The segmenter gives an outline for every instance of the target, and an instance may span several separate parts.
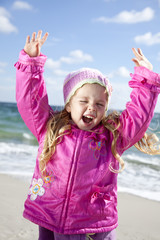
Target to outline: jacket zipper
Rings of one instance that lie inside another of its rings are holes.
[[[72,160],[70,164],[71,165],[69,174],[68,179],[66,193],[66,198],[64,203],[62,212],[60,220],[61,220],[60,225],[61,230],[63,233],[66,222],[68,210],[68,207],[72,190],[74,181],[74,177],[77,169],[77,161],[80,151],[82,143],[82,141],[78,141],[81,137],[82,139],[84,134],[85,134],[82,130],[80,133],[76,133],[76,139],[75,150],[73,155]]]

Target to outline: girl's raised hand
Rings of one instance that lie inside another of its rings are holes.
[[[142,66],[148,68],[150,70],[154,69],[153,68],[152,64],[151,64],[143,54],[140,48],[137,49],[137,50],[134,48],[132,48],[132,50],[136,58],[133,58],[132,60],[135,64],[137,66]]]
[[[26,41],[24,48],[24,51],[31,57],[36,57],[40,55],[40,51],[42,46],[45,42],[47,40],[48,34],[49,33],[45,33],[45,34],[42,38],[42,32],[43,31],[39,30],[36,38],[36,32],[33,32],[31,39],[30,40],[30,36],[27,36]]]

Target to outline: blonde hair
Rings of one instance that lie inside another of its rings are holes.
[[[54,114],[49,120],[47,124],[47,130],[44,142],[44,144],[42,152],[40,155],[39,160],[39,165],[42,175],[45,175],[46,173],[46,166],[49,161],[51,157],[55,152],[56,148],[56,145],[60,143],[62,139],[63,135],[69,134],[71,131],[71,126],[69,122],[70,120],[70,115],[65,109],[61,111]]]
[[[124,160],[121,157],[117,151],[117,141],[120,134],[124,134],[119,131],[120,125],[120,115],[118,112],[114,112],[110,114],[109,115],[109,116],[102,119],[102,122],[105,127],[112,132],[113,136],[113,140],[111,145],[111,149],[112,153],[114,156],[118,161],[121,167],[120,170],[115,170],[110,164],[110,170],[115,173],[118,173],[123,171],[125,166]],[[158,138],[156,135],[156,134],[146,132],[143,137],[142,139],[141,139],[136,143],[134,145],[138,150],[146,154],[153,155],[155,155],[160,154],[160,143]],[[129,148],[129,143],[128,146]]]
[[[113,155],[118,161],[121,167],[121,169],[120,170],[116,170],[112,167],[111,163],[109,167],[111,171],[115,173],[120,172],[122,172],[124,170],[124,166],[125,166],[124,162],[120,155],[118,153],[116,148],[117,140],[119,136],[119,132],[118,130],[120,126],[120,124],[119,115],[117,111],[113,112],[106,117],[105,116],[102,120],[102,123],[106,129],[107,127],[107,129],[112,132],[113,138],[111,146],[111,150]]]
[[[57,113],[48,121],[47,126],[47,132],[45,137],[43,149],[41,154],[39,158],[39,164],[42,175],[46,175],[46,167],[51,157],[55,152],[56,148],[56,145],[60,143],[64,135],[72,133],[71,132],[71,126],[70,122],[71,118],[69,113],[65,109]],[[116,170],[112,167],[111,163],[109,167],[112,172],[117,173],[121,172],[125,169],[124,168],[125,165],[123,160],[117,151],[117,142],[118,138],[121,133],[119,132],[120,122],[120,114],[116,112],[112,112],[112,113],[102,119],[102,123],[106,129],[107,129],[112,132],[113,138],[111,145],[111,150],[114,157],[116,158],[120,165],[120,170]],[[134,145],[138,150],[144,153],[152,155],[160,154],[160,146],[158,146],[159,140],[155,134],[149,134],[145,133],[143,138]]]

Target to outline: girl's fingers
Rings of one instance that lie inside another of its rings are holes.
[[[134,48],[132,48],[132,50],[136,58],[140,57],[139,56],[137,50]]]
[[[49,34],[47,33],[49,32],[46,32],[42,39],[42,44],[46,41]]]
[[[134,48],[132,48],[132,50],[135,56],[136,57],[131,60],[135,63],[136,66],[142,66],[147,68],[152,71],[153,70],[153,66],[152,65],[148,60],[143,54],[141,49],[139,47],[137,50]]]
[[[141,51],[142,50],[138,48],[138,53],[137,50],[134,48],[132,48],[132,50],[135,56],[138,60],[141,60],[143,55]],[[142,54],[142,55],[141,56],[141,54]]]
[[[34,32],[32,35],[31,42],[34,42],[35,41],[35,37],[36,33]]]
[[[133,58],[132,60],[135,64],[136,66],[140,66],[140,64],[138,59]]]
[[[30,43],[30,36],[27,36],[26,40],[26,44]]]
[[[26,45],[25,43],[24,49],[27,54],[32,57],[35,57],[40,55],[41,46],[43,45],[46,40],[48,36],[48,32],[47,34],[46,32],[42,38],[42,32],[40,29],[37,34],[37,35],[36,37],[36,32],[34,32],[33,31],[32,36],[30,40],[30,36],[27,36],[26,41]]]
[[[42,31],[40,30],[39,30],[37,35],[37,39],[36,40],[40,41],[42,35]]]
[[[138,52],[142,57],[143,55],[142,51],[139,47],[138,49]]]
[[[36,46],[37,48],[37,54],[39,57],[40,53],[40,44],[38,42]]]
[[[40,43],[40,45],[43,45],[47,38],[49,34],[46,32],[44,36],[42,38],[42,30],[39,30],[37,34],[37,38],[36,36],[36,32],[33,32],[31,40],[30,39],[29,35],[28,37],[27,35],[26,43],[35,42],[35,41]]]

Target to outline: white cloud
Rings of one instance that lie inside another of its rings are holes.
[[[0,8],[0,16],[3,16],[10,17],[10,14],[9,13],[5,8],[1,7]]]
[[[7,65],[7,63],[5,62],[0,62],[0,73],[4,73],[5,72],[5,68]]]
[[[75,51],[71,51],[69,54],[69,57],[61,57],[60,60],[62,62],[69,64],[82,63],[86,61],[91,62],[93,61],[93,59],[91,55],[84,53],[82,52],[84,51],[78,50],[73,50]]]
[[[110,78],[113,78],[117,76],[125,78],[128,78],[130,75],[130,71],[124,66],[119,67],[117,70],[116,70],[108,74],[109,79]]]
[[[111,99],[110,106],[109,104],[110,109],[118,110],[122,110],[125,109],[126,104],[130,99],[129,95],[130,97],[131,88],[128,87],[128,83],[127,81],[125,82],[116,82],[118,81],[114,82],[115,81],[111,82],[113,89],[113,91]]]
[[[47,68],[52,69],[59,68],[61,63],[59,62],[61,61],[54,61],[53,59],[49,58],[48,58],[46,62],[46,66]]]
[[[111,18],[105,17],[103,16],[96,19],[94,20],[98,22],[109,23],[121,23],[132,24],[136,23],[143,22],[151,21],[153,19],[154,15],[154,10],[152,8],[148,7],[139,12],[134,10],[130,11],[123,11],[118,14],[115,16]]]
[[[54,87],[54,90],[58,90],[62,89],[63,84],[62,86],[61,81],[61,80],[53,75],[51,76],[45,77],[45,81],[47,86],[49,88],[48,86],[53,87]]]
[[[55,69],[54,72],[54,74],[61,77],[65,77],[68,73],[69,72],[61,69]]]
[[[54,37],[52,39],[53,42],[61,42],[62,40],[62,39]]]
[[[5,62],[0,62],[0,68],[3,68],[7,66],[7,63]]]
[[[0,8],[0,32],[5,33],[17,32],[18,31],[16,27],[10,22],[10,17],[11,17],[9,13],[5,8],[1,7]]]
[[[158,52],[158,55],[157,60],[160,61],[160,52]]]
[[[32,10],[32,6],[28,3],[23,1],[15,1],[13,4],[13,8],[16,10]]]
[[[15,91],[15,85],[11,85],[3,86],[0,85],[0,93],[1,93],[0,97],[0,101],[7,102],[15,102],[15,93],[14,95]]]
[[[159,32],[154,35],[153,36],[151,32],[149,32],[143,35],[139,35],[134,38],[134,41],[139,44],[144,44],[150,46],[156,44],[160,44],[160,32]]]
[[[64,77],[68,72],[62,69],[62,64],[68,64],[66,65],[76,64],[80,64],[84,62],[91,62],[93,61],[93,57],[89,54],[82,52],[84,51],[78,50],[73,50],[75,51],[71,51],[67,57],[65,56],[60,57],[59,60],[56,61],[52,59],[51,58],[47,59],[46,66],[47,68],[52,70],[54,75]]]
[[[117,70],[117,75],[121,76],[122,77],[128,78],[130,76],[130,72],[126,67],[122,66],[118,68],[120,69]]]

